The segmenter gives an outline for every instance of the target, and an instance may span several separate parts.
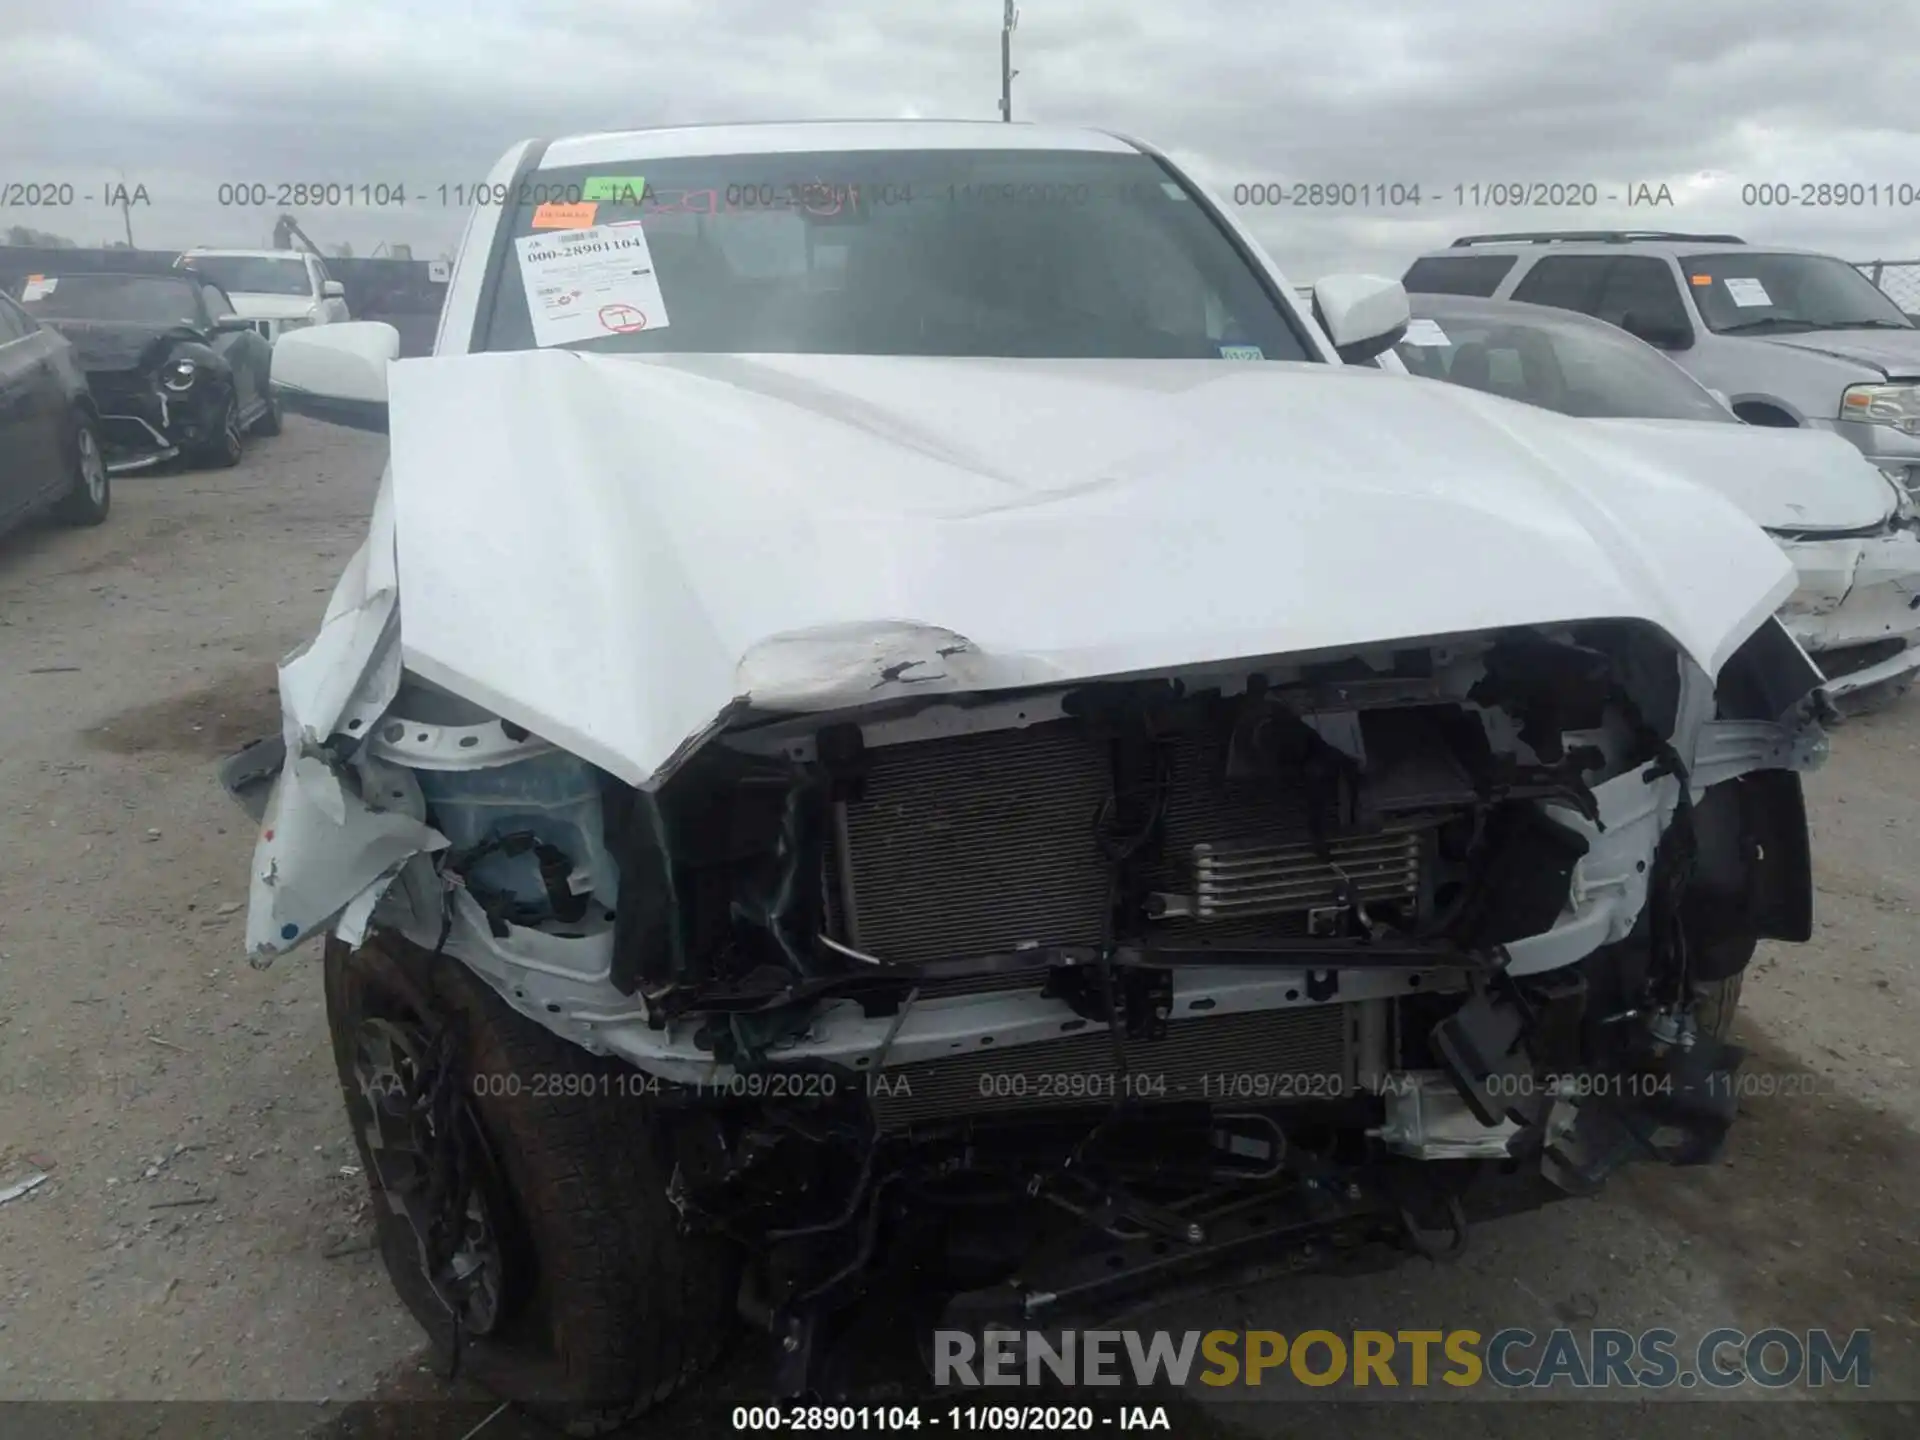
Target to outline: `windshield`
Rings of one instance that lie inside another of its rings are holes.
[[[508,202],[516,252],[506,256],[481,341],[488,350],[557,346],[616,352],[800,353],[1073,358],[1318,359],[1235,243],[1152,158],[1135,153],[930,150],[685,157],[536,172]]]
[[[43,320],[73,319],[111,321],[150,325],[202,327],[202,323],[193,283],[189,279],[164,276],[77,274],[28,280],[20,300],[27,312]]]
[[[306,297],[312,295],[313,291],[305,261],[295,258],[284,259],[264,257],[190,255],[182,258],[181,265],[212,280],[230,295],[245,293]]]
[[[1423,307],[1416,297],[1407,337],[1395,348],[1411,372],[1580,417],[1673,419],[1740,423],[1736,417],[1678,367],[1647,345],[1602,322],[1562,318],[1556,313],[1513,319],[1504,313],[1497,319],[1448,314],[1444,307]]]
[[[1831,329],[1915,328],[1893,301],[1851,264],[1836,258],[1811,255],[1739,252],[1686,257],[1680,262],[1704,322],[1715,333],[1784,333]]]

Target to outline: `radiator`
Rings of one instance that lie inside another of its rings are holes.
[[[843,838],[859,947],[889,962],[910,963],[1004,952],[1029,944],[1096,944],[1101,936],[1109,889],[1109,867],[1094,844],[1094,822],[1112,787],[1108,760],[1073,721],[871,750],[863,798],[847,806]]]
[[[1233,1110],[1340,1098],[1353,1093],[1357,1079],[1359,1004],[1328,1005],[1172,1021],[1163,1039],[1127,1041],[1128,1092],[1144,1104],[1209,1102]],[[1002,1051],[988,1049],[889,1069],[868,1083],[876,1120],[884,1130],[965,1116],[1105,1108],[1119,1089],[1110,1033],[1104,1026],[1090,1022],[1074,1035]]]
[[[1103,935],[1110,903],[1111,867],[1096,845],[1094,826],[1113,785],[1109,755],[1076,722],[1066,722],[944,738],[869,750],[864,794],[845,806],[829,858],[834,916],[855,946],[891,964],[958,959],[1040,945],[1094,945]],[[1171,740],[1161,845],[1143,874],[1150,889],[1182,900],[1151,925],[1146,938],[1176,945],[1237,944],[1308,933],[1313,910],[1336,904],[1344,885],[1367,902],[1416,898],[1431,819],[1313,843],[1303,794],[1279,781],[1228,785],[1223,744],[1207,737]]]

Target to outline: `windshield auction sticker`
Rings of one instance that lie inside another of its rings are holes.
[[[591,228],[594,224],[598,207],[597,201],[573,204],[559,203],[544,203],[537,206],[530,222],[533,229],[569,230]]]
[[[667,328],[669,321],[644,230],[638,223],[528,235],[515,242],[536,345],[546,347],[606,336]]]

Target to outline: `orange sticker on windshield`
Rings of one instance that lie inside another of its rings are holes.
[[[530,228],[566,230],[588,228],[593,226],[597,212],[597,202],[567,203],[542,203],[535,209]]]
[[[1712,277],[1708,275],[1696,275],[1689,276],[1691,284],[1695,286],[1707,286],[1712,284]]]

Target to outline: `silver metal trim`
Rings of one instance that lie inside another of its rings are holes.
[[[113,413],[102,413],[101,418],[102,422],[117,421],[136,424],[146,431],[161,448],[170,448],[173,444],[164,434],[143,417]]]
[[[833,805],[833,816],[836,866],[841,893],[844,929],[851,944],[858,948],[862,943],[855,879],[853,849],[848,806],[846,800],[836,800]]]
[[[177,457],[180,453],[178,447],[170,447],[163,451],[131,459],[106,463],[106,470],[109,475],[124,474],[150,468]]]

